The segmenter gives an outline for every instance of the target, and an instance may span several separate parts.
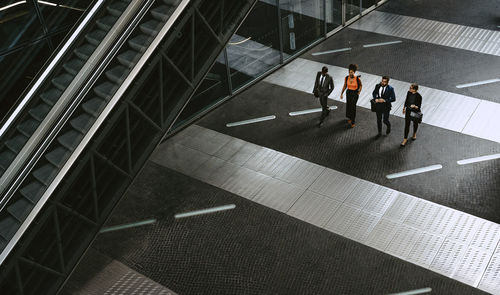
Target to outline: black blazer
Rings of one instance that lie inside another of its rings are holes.
[[[318,72],[316,78],[313,93],[317,88],[319,96],[327,96],[333,91],[334,87],[333,79],[332,79],[330,75],[326,74],[325,76],[325,80],[323,82],[323,87],[320,87],[321,76],[321,72]]]
[[[418,107],[417,111],[421,111],[422,97],[420,94],[421,93],[416,92],[415,95],[416,95],[415,100],[416,100],[414,104]],[[404,104],[405,108],[410,109],[411,102],[410,104],[409,99],[411,93],[409,90],[407,93],[406,99]]]
[[[385,91],[382,96],[381,98],[385,100],[385,103],[382,103],[386,105],[386,110],[391,110],[392,106],[392,102],[396,101],[396,99],[395,92],[393,87],[389,85],[387,85]],[[375,86],[374,92],[373,90],[372,95],[374,99],[378,97],[379,95],[379,90],[381,86],[380,83]]]

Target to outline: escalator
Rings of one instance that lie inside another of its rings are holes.
[[[34,90],[29,92],[24,105],[16,108],[0,134],[0,274],[0,289],[3,294],[52,294],[57,292],[92,241],[122,195],[189,100],[230,38],[256,1],[252,0],[147,0],[143,1],[115,0],[99,4],[87,25],[77,35],[70,48]]]

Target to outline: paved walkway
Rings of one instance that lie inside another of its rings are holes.
[[[500,225],[486,220],[379,185],[291,156],[195,125],[193,125],[166,142],[157,149],[151,159],[155,162],[233,193],[376,249],[491,293],[500,294],[500,245]]]

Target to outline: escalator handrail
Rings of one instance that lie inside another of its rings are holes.
[[[149,0],[147,1],[138,1],[130,4],[122,15],[116,22],[112,29],[101,42],[92,55],[64,92],[40,125],[7,169],[0,177],[0,213],[7,206],[18,187],[29,173],[52,140],[52,136],[60,130],[56,127],[63,124],[64,118],[71,115],[77,104],[82,97],[82,91],[90,87],[89,84],[94,82],[101,73],[99,70],[102,66],[102,62],[106,60],[113,51],[120,43],[116,41],[120,39],[122,34],[130,29],[130,19],[137,19],[138,12],[144,10],[144,3],[151,3],[155,0]]]
[[[48,133],[41,145],[37,147],[35,154],[31,159],[27,166],[20,173],[9,187],[7,192],[4,197],[0,200],[1,212],[5,206],[23,181],[48,147],[52,141],[63,127],[80,102],[92,88],[94,84],[104,71],[107,65],[126,41],[125,35],[130,34],[146,13],[148,9],[156,0],[147,0],[142,3],[140,12],[135,11],[137,14],[124,30],[113,44],[107,55],[103,58],[104,62],[100,63],[99,67],[92,73],[92,76],[81,89],[76,97],[57,123]],[[35,218],[57,186],[62,180],[67,171],[63,169],[67,167],[68,163],[75,153],[79,155],[83,149],[79,150],[81,143],[60,171],[31,211],[7,245],[0,253],[0,266],[3,263],[29,226]],[[188,2],[191,0],[183,0]]]
[[[39,88],[56,67],[56,66],[66,54],[75,40],[79,37],[80,33],[84,30],[97,11],[99,11],[105,0],[97,0],[93,7],[89,11],[89,12],[83,19],[64,44],[50,62],[45,68],[36,81],[22,98],[7,118],[0,127],[0,139],[1,141],[6,132],[12,125],[32,98]]]

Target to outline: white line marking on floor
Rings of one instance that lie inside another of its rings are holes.
[[[270,116],[262,117],[258,118],[241,121],[231,123],[227,123],[226,126],[227,127],[232,127],[237,126],[254,123],[260,122],[268,120],[272,120],[276,118],[275,114]]]
[[[233,204],[229,204],[231,205],[226,205],[212,208],[199,210],[184,213],[176,214],[174,216],[176,219],[181,218],[194,216],[199,215],[212,213],[222,211],[234,209],[236,206]]]
[[[407,176],[417,174],[423,173],[435,170],[438,170],[442,168],[442,165],[438,164],[437,165],[433,165],[425,167],[409,170],[392,174],[387,175],[386,178],[391,179]]]
[[[339,52],[348,51],[352,49],[353,48],[341,48],[343,49],[338,49],[326,51],[312,53],[311,55],[315,56],[327,54]]]
[[[118,225],[105,228],[101,229],[100,232],[101,233],[109,232],[114,231],[131,228],[140,226],[145,225],[156,223],[158,221],[155,219],[149,219],[151,220],[147,220],[139,222],[121,225]]]
[[[456,88],[463,88],[475,86],[487,84],[493,83],[500,82],[500,79],[489,79],[491,80],[487,80],[475,82],[464,84],[457,85]]]
[[[402,43],[402,41],[398,40],[399,41],[394,41],[378,43],[368,44],[363,45],[364,48],[380,46],[395,44]]]
[[[425,288],[409,291],[397,293],[392,293],[387,295],[408,295],[421,294],[431,292],[432,290],[432,289],[428,287],[426,288]]]
[[[458,163],[456,164],[463,165],[479,162],[491,160],[498,159],[500,158],[500,154],[491,154],[493,155],[489,155],[472,158],[460,160],[456,162]]]
[[[295,116],[307,114],[321,112],[322,110],[322,108],[314,108],[316,109],[311,109],[299,111],[291,112],[288,114],[291,116]],[[330,105],[329,110],[333,110],[337,109],[337,106],[331,106]]]

